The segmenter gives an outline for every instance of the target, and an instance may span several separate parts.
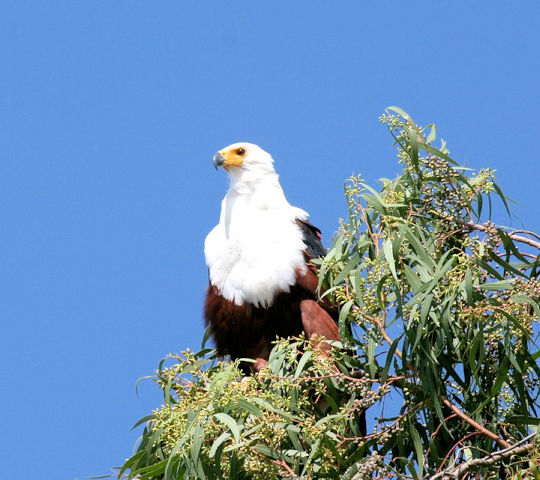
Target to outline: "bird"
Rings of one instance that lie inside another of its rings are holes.
[[[260,371],[267,363],[275,339],[301,335],[303,331],[307,338],[320,337],[327,340],[340,340],[335,313],[330,305],[319,299],[317,291],[318,283],[317,269],[312,260],[326,255],[320,230],[309,221],[307,212],[290,204],[287,200],[274,167],[274,160],[270,154],[255,144],[240,141],[222,149],[213,155],[213,163],[216,169],[223,168],[229,176],[230,186],[222,202],[219,222],[205,238],[204,252],[209,274],[209,280],[204,303],[204,321],[220,357],[229,356],[232,360],[248,358],[254,361],[241,367],[244,371]],[[326,352],[330,348],[326,342],[321,342]]]

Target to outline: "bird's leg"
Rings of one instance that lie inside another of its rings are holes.
[[[252,369],[257,373],[264,368],[268,364],[268,360],[267,359],[258,357],[258,358],[254,359],[257,361],[253,364]]]
[[[270,351],[269,347],[268,342],[265,337],[261,337],[259,341],[252,347],[249,350],[246,354],[246,358],[251,358],[255,360],[256,363],[250,364],[251,370],[255,373],[257,373],[263,368],[267,365]]]

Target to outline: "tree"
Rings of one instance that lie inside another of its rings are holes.
[[[257,375],[243,378],[237,362],[219,362],[211,349],[171,356],[160,364],[154,378],[164,392],[164,404],[137,424],[146,423],[137,451],[123,466],[118,477],[154,479],[394,478],[539,478],[540,450],[536,437],[540,369],[536,325],[540,312],[540,236],[530,231],[506,229],[491,222],[492,197],[498,197],[508,211],[508,200],[494,180],[493,170],[471,171],[452,160],[444,142],[435,148],[436,126],[420,127],[402,110],[390,106],[380,119],[394,139],[402,172],[395,180],[383,179],[379,193],[356,176],[350,179],[344,189],[349,211],[326,257],[320,260],[320,291],[340,307],[339,325],[342,342],[334,342],[329,356],[305,338],[279,339],[272,351],[267,368]],[[367,435],[360,434],[359,415],[367,410],[374,421]]]

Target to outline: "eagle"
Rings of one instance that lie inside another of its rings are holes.
[[[328,340],[340,340],[335,315],[330,306],[319,300],[317,292],[318,280],[316,267],[310,260],[326,255],[326,251],[322,244],[320,230],[309,222],[307,212],[290,204],[286,198],[275,170],[272,156],[254,143],[234,143],[213,155],[214,168],[223,167],[230,179],[230,187],[222,202],[219,222],[206,237],[204,251],[209,273],[209,280],[204,307],[204,319],[219,356],[229,355],[231,359],[249,358],[255,361],[251,368],[257,372],[266,365],[273,342],[279,337],[296,336],[304,332],[308,338],[318,336]],[[251,370],[244,364],[242,368],[246,371]]]

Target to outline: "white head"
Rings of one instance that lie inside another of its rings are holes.
[[[243,182],[251,183],[270,178],[276,179],[272,156],[257,145],[245,142],[239,142],[228,146],[220,150],[214,155],[213,160],[215,168],[222,167],[226,170],[230,177],[233,184],[239,182]]]

